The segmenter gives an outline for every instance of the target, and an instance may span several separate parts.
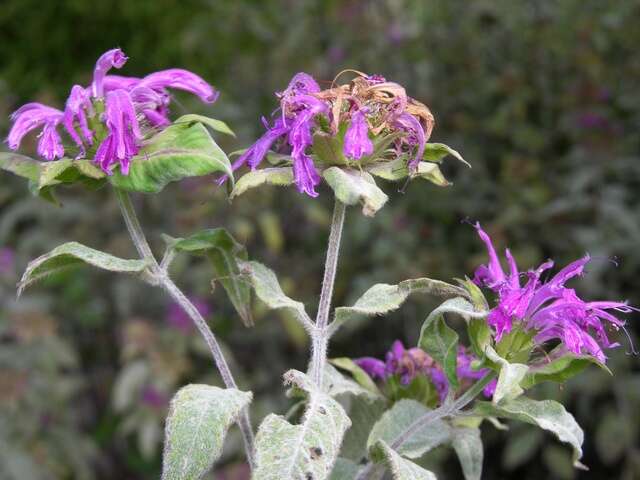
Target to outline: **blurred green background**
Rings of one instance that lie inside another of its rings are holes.
[[[446,279],[468,275],[486,257],[474,231],[463,219],[480,220],[500,247],[510,245],[521,266],[533,266],[551,256],[560,265],[588,252],[594,257],[587,274],[573,285],[593,299],[626,299],[639,306],[640,240],[640,109],[639,2],[620,0],[461,1],[356,0],[314,1],[119,0],[96,2],[77,0],[4,0],[0,9],[0,131],[6,136],[9,112],[31,99],[61,107],[73,83],[89,83],[95,59],[106,50],[119,45],[131,59],[121,73],[134,76],[169,67],[191,68],[220,89],[223,96],[211,107],[178,94],[172,112],[194,111],[226,120],[236,131],[239,139],[219,138],[227,152],[250,144],[261,131],[259,118],[276,108],[273,92],[284,88],[292,74],[305,70],[326,85],[345,67],[380,74],[405,86],[409,94],[430,106],[438,122],[431,141],[443,142],[460,151],[473,166],[470,171],[452,162],[445,168],[454,185],[446,190],[416,180],[401,194],[395,184],[384,185],[391,202],[373,219],[364,218],[356,208],[349,210],[334,304],[348,304],[374,282],[392,283],[418,275]],[[182,385],[192,381],[220,383],[199,337],[158,292],[133,279],[80,268],[50,279],[15,302],[15,283],[28,261],[64,241],[74,240],[126,257],[134,254],[110,191],[63,190],[60,209],[31,197],[24,183],[6,173],[0,180],[0,479],[155,479],[159,475],[163,421],[168,399]],[[331,203],[327,189],[315,201],[290,189],[263,188],[252,191],[230,204],[209,177],[172,185],[159,196],[135,196],[136,205],[155,248],[161,250],[160,232],[180,237],[202,227],[225,226],[247,245],[251,256],[275,268],[288,294],[305,302],[312,313],[319,290]],[[623,346],[609,353],[614,378],[594,368],[563,386],[542,386],[534,395],[561,400],[584,427],[586,473],[572,470],[569,450],[533,427],[513,424],[507,433],[483,425],[486,479],[640,479],[640,373],[638,357],[629,355],[629,340],[620,337]],[[290,319],[256,305],[256,327],[243,328],[220,287],[211,292],[211,272],[203,262],[181,259],[175,267],[175,280],[210,310],[210,324],[227,349],[241,387],[254,390],[253,419],[257,422],[269,411],[285,412],[288,406],[279,378],[288,367],[305,368],[308,347],[304,335]],[[335,339],[331,356],[382,355],[396,337],[415,345],[420,325],[434,303],[418,297],[396,314],[359,323]],[[249,478],[241,460],[239,435],[233,428],[220,467],[209,478],[237,480]],[[439,456],[442,479],[462,477],[455,459],[444,452]],[[637,337],[639,315],[630,315],[629,332]]]

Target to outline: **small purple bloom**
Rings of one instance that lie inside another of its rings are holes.
[[[10,275],[14,273],[15,269],[15,254],[14,250],[8,247],[2,247],[0,250],[0,275]]]
[[[104,95],[104,79],[108,71],[112,68],[121,68],[129,58],[118,48],[106,52],[97,60],[94,71],[93,82],[91,86],[92,96],[96,98],[102,98]]]
[[[153,386],[146,386],[141,393],[141,400],[143,404],[149,407],[156,409],[161,409],[167,405],[169,400],[167,395],[161,392]]]
[[[612,348],[619,345],[609,341],[605,329],[606,323],[616,330],[624,326],[624,322],[613,315],[610,311],[627,313],[635,309],[622,302],[608,301],[586,302],[578,297],[573,289],[567,288],[564,284],[570,279],[583,273],[584,267],[591,259],[588,255],[568,265],[545,283],[540,280],[541,274],[553,266],[553,262],[547,261],[535,270],[521,274],[509,250],[505,251],[511,271],[505,274],[490,238],[477,223],[476,228],[489,253],[489,264],[478,267],[475,273],[474,282],[480,286],[486,286],[498,294],[498,305],[492,309],[487,318],[487,323],[495,329],[496,341],[500,341],[503,335],[510,332],[514,322],[521,323],[526,331],[532,329],[536,331],[535,340],[540,343],[557,338],[568,351],[578,355],[590,355],[603,363],[607,360],[602,348]],[[522,286],[520,280],[520,276],[526,276],[527,282]]]
[[[167,309],[166,320],[169,326],[178,330],[185,334],[191,332],[193,328],[193,321],[178,303],[171,303]],[[204,318],[208,317],[211,313],[211,309],[208,303],[203,298],[193,296],[189,298],[192,303]]]
[[[67,132],[78,147],[80,151],[79,157],[84,156],[85,152],[83,141],[92,146],[93,140],[93,134],[88,125],[86,114],[93,116],[94,112],[89,93],[86,89],[78,85],[74,85],[67,100],[63,119],[63,123]],[[79,123],[82,138],[78,134],[75,128],[75,121]]]
[[[43,156],[48,160],[54,159],[60,152],[61,145],[55,140],[58,140],[52,135],[51,130],[55,130],[58,125],[63,119],[63,112],[54,108],[38,103],[33,102],[24,105],[11,115],[11,119],[14,123],[7,138],[7,143],[10,149],[15,150],[18,148],[24,136],[36,128],[42,127],[41,139],[38,146],[38,151],[44,153]],[[47,130],[47,139],[43,140],[44,134],[45,127]]]
[[[372,154],[374,149],[373,143],[369,137],[369,129],[365,114],[362,110],[358,110],[351,115],[351,122],[346,132],[344,142],[344,152],[345,156],[351,159],[356,160]]]

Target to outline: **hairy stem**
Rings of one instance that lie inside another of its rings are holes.
[[[337,268],[341,239],[344,223],[346,207],[343,203],[336,199],[335,201],[333,214],[328,243],[324,275],[312,343],[312,358],[310,368],[312,380],[322,389],[322,379],[327,353],[329,335],[327,329],[333,291]]]
[[[158,263],[151,250],[144,234],[128,194],[120,189],[116,189],[117,198],[128,230],[135,246],[142,259],[146,260],[150,263],[150,267],[155,284],[161,286],[169,295],[190,317],[203,337],[211,353],[217,368],[227,388],[238,388],[236,383],[217,340],[212,331],[198,310],[186,296],[175,284],[170,278],[167,271],[169,261],[163,261],[162,267]],[[248,462],[252,469],[255,463],[254,450],[254,436],[250,420],[248,408],[244,408],[237,422],[242,433]]]
[[[490,372],[472,386],[462,395],[457,399],[425,414],[417,419],[411,424],[390,443],[390,447],[395,450],[399,448],[411,438],[416,433],[436,421],[446,417],[454,415],[471,402],[481,393],[485,386],[495,378],[495,372]],[[382,466],[371,463],[368,463],[359,473],[355,480],[364,480],[374,478],[376,473]]]

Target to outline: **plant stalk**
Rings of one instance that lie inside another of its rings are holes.
[[[337,269],[337,265],[346,209],[346,205],[336,199],[335,201],[328,243],[323,281],[312,343],[312,358],[310,368],[312,379],[322,391],[322,381],[326,360],[329,336],[327,329],[335,280]]]
[[[193,321],[208,346],[218,370],[226,387],[237,389],[237,385],[218,342],[214,334],[200,313],[194,305],[169,277],[167,270],[169,262],[163,262],[162,268],[158,263],[151,250],[140,224],[128,193],[116,188],[116,194],[126,225],[136,249],[140,255],[142,259],[149,262],[153,278],[185,312]],[[248,463],[252,470],[255,466],[254,445],[254,436],[250,420],[248,408],[244,407],[237,422],[242,434]]]

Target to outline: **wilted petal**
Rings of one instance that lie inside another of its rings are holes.
[[[92,87],[92,93],[93,97],[100,98],[104,97],[104,79],[108,71],[112,68],[120,68],[125,64],[128,59],[121,49],[117,48],[105,52],[98,60],[95,66]]]
[[[423,157],[426,143],[426,136],[422,126],[418,119],[409,113],[403,113],[398,115],[394,121],[394,126],[399,129],[406,131],[409,135],[406,141],[411,147],[417,149],[413,159],[409,163],[409,168],[414,171]]]
[[[320,91],[320,88],[317,82],[309,75],[303,72],[298,72],[292,79],[289,84],[287,88],[281,95],[294,95],[301,94],[316,93]]]
[[[356,160],[373,153],[374,148],[373,143],[369,137],[369,132],[368,125],[365,114],[362,110],[358,110],[351,115],[351,122],[346,132],[344,140],[344,153],[346,157]]]
[[[212,103],[217,100],[219,93],[209,84],[199,76],[186,70],[180,69],[169,69],[153,73],[140,80],[137,86],[146,87],[156,90],[167,88],[179,89],[196,95],[205,102]]]

